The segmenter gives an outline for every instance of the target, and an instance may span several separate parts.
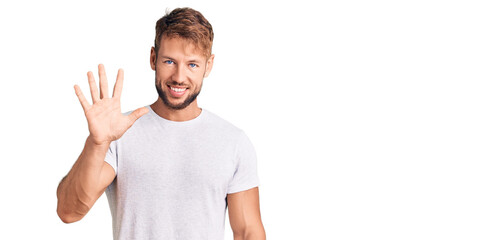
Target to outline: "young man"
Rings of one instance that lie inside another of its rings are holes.
[[[82,219],[101,195],[106,191],[112,214],[114,239],[223,239],[225,214],[228,205],[229,219],[235,239],[265,239],[265,232],[260,218],[257,166],[255,152],[251,143],[243,131],[208,111],[197,106],[197,98],[202,86],[202,80],[210,74],[215,56],[211,52],[213,33],[211,25],[200,12],[188,8],[174,10],[157,21],[155,44],[151,51],[150,66],[155,72],[155,84],[159,97],[152,105],[137,109],[128,115],[123,115],[119,107],[123,81],[123,71],[119,70],[112,97],[109,97],[107,81],[103,65],[99,65],[99,93],[92,72],[87,73],[93,104],[88,103],[79,87],[75,86],[76,94],[84,110],[90,133],[81,154],[68,174],[60,183],[57,190],[58,201],[57,212],[63,222],[70,223]]]

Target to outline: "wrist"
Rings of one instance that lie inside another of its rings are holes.
[[[111,141],[97,141],[90,135],[89,135],[86,140],[86,145],[94,149],[108,149],[110,145]]]

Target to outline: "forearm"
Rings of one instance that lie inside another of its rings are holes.
[[[64,222],[74,222],[79,220],[85,216],[97,199],[102,193],[102,189],[100,189],[99,182],[104,159],[109,146],[109,144],[99,145],[93,144],[88,137],[81,154],[66,177],[60,183],[57,190],[58,203],[57,208],[57,213]]]

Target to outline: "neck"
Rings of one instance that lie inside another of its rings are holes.
[[[162,99],[158,98],[157,101],[150,105],[150,106],[155,113],[165,119],[172,121],[186,121],[191,120],[199,116],[202,110],[202,109],[198,107],[197,103],[197,99],[193,101],[190,105],[183,109],[178,110],[167,107],[163,102]]]

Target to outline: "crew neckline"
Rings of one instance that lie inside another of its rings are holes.
[[[201,108],[201,111],[199,115],[192,119],[184,121],[175,121],[164,118],[159,115],[152,109],[150,105],[145,106],[150,110],[148,111],[153,113],[151,114],[156,118],[160,120],[169,124],[173,124],[182,125],[194,123],[200,121],[206,114],[206,110],[203,108]]]

